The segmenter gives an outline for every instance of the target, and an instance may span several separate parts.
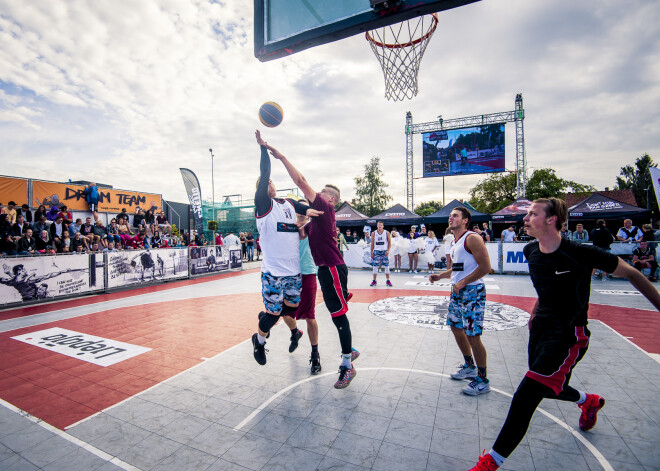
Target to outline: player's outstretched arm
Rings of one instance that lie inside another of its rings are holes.
[[[284,155],[276,149],[269,146],[269,150],[271,151],[271,155],[276,159],[281,161],[295,184],[303,193],[306,198],[312,203],[314,202],[317,193],[312,188],[300,171],[298,171]]]
[[[631,266],[620,258],[619,257],[617,268],[612,272],[615,276],[624,277],[648,299],[653,304],[656,309],[660,310],[660,294],[651,282],[639,271]]]

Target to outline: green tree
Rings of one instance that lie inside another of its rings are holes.
[[[503,208],[516,199],[516,173],[494,174],[489,176],[470,190],[470,204],[479,211],[491,214]],[[567,192],[580,193],[597,191],[593,186],[581,184],[574,181],[563,179],[557,176],[554,169],[548,168],[535,169],[527,181],[527,192],[526,197],[531,200],[539,198],[558,197]]]
[[[384,191],[389,185],[382,180],[383,174],[380,165],[380,158],[374,155],[370,161],[364,168],[364,175],[354,178],[355,184],[356,198],[352,200],[351,204],[357,210],[369,216],[373,216],[385,210],[387,205],[393,198]]]
[[[631,189],[634,195],[638,206],[658,211],[657,201],[653,189],[653,185],[649,170],[650,167],[657,167],[648,153],[644,154],[635,161],[635,168],[631,165],[627,165],[621,168],[620,176],[617,176],[617,180],[616,189]],[[647,206],[647,194],[649,203]]]
[[[427,216],[443,208],[442,202],[438,201],[429,201],[421,203],[415,207],[414,212],[420,216]]]

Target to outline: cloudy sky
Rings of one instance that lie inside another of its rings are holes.
[[[187,202],[179,167],[188,167],[198,174],[205,199],[211,195],[211,147],[215,155],[215,198],[237,193],[252,199],[260,152],[253,137],[260,103],[273,100],[283,106],[286,118],[279,127],[262,131],[265,138],[290,158],[316,189],[329,181],[341,187],[345,200],[354,197],[354,180],[372,156],[379,156],[393,202],[405,203],[405,113],[411,111],[415,123],[480,114],[513,110],[516,93],[524,94],[526,149],[529,169],[553,167],[559,176],[601,188],[613,186],[620,169],[645,152],[660,162],[660,2],[644,0],[486,0],[440,14],[440,25],[427,50],[419,74],[420,93],[413,100],[395,103],[385,100],[381,68],[362,35],[311,49],[283,59],[261,64],[253,55],[253,8],[251,0],[78,0],[0,0],[0,174],[60,181],[94,180],[122,189],[160,193],[168,200]],[[446,200],[465,197],[483,175],[446,178]],[[442,199],[442,179],[415,180],[415,202]],[[507,124],[507,169],[515,168],[515,128]],[[280,188],[290,187],[291,180],[275,161],[273,179]],[[415,175],[421,176],[421,135],[415,135]]]

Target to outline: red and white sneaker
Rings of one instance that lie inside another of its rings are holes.
[[[348,387],[353,379],[357,373],[355,369],[352,364],[350,368],[343,366],[339,366],[339,378],[335,384],[334,383],[334,388],[338,389],[342,389]]]
[[[485,449],[483,452],[484,454],[480,456],[477,465],[468,471],[496,471],[499,467],[495,461],[489,453],[485,453]]]
[[[587,398],[585,402],[577,405],[582,411],[579,420],[579,426],[581,430],[586,431],[591,430],[595,425],[597,421],[597,413],[605,404],[605,399],[595,394],[587,394]]]

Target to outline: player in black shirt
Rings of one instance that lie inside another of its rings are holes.
[[[587,327],[591,275],[593,267],[626,278],[660,311],[660,294],[643,275],[618,257],[599,248],[562,239],[560,230],[567,217],[567,207],[564,201],[556,198],[534,200],[524,220],[528,233],[537,240],[528,244],[523,251],[529,263],[530,276],[538,295],[538,299],[531,313],[528,352],[529,369],[513,397],[508,415],[496,441],[489,453],[480,457],[479,462],[471,471],[495,471],[513,451],[524,437],[532,417],[542,399],[547,398],[576,402],[582,410],[578,425],[583,430],[590,430],[596,423],[598,411],[604,406],[605,400],[600,396],[576,390],[568,384],[573,369],[587,351],[590,333]]]

